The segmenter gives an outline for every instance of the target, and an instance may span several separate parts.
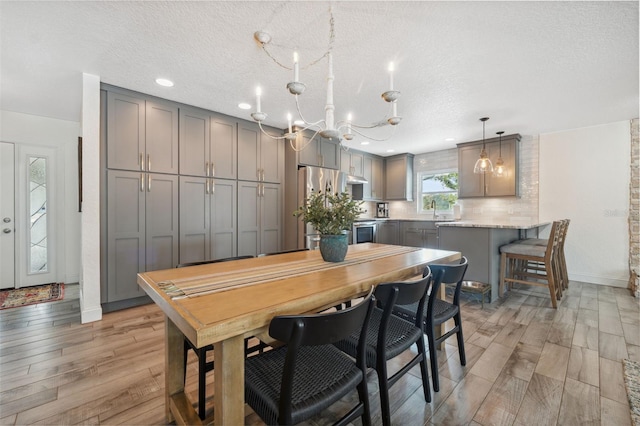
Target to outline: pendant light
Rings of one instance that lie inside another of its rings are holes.
[[[474,173],[481,174],[490,173],[494,171],[491,161],[488,157],[485,148],[485,124],[489,117],[484,117],[479,120],[483,122],[483,145],[480,157],[476,162],[474,168]]]
[[[505,131],[500,131],[495,133],[499,135],[499,156],[497,160],[494,168],[493,175],[494,177],[499,178],[505,176],[506,169],[504,165],[504,162],[501,155],[501,141],[502,135]]]

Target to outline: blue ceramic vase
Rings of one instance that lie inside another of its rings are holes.
[[[321,235],[319,247],[323,260],[330,262],[341,262],[345,259],[348,247],[348,234],[342,234],[340,235]]]

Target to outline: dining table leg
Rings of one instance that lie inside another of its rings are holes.
[[[184,386],[185,374],[183,366],[184,364],[184,336],[175,324],[169,318],[165,316],[165,334],[166,338],[165,345],[165,412],[167,423],[172,422],[175,418],[171,410],[173,403],[172,399],[174,395],[180,394],[184,394]]]
[[[244,425],[244,339],[242,335],[235,336],[214,344],[215,363],[214,374],[214,423],[217,425]],[[224,366],[224,368],[217,367]]]

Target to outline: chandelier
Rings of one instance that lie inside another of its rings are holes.
[[[369,125],[359,125],[352,122],[352,115],[348,114],[345,120],[335,122],[335,113],[333,84],[334,80],[332,50],[335,37],[334,32],[334,18],[330,9],[330,33],[328,50],[321,56],[307,65],[312,66],[327,57],[328,65],[325,112],[325,118],[317,121],[309,121],[304,118],[300,108],[299,97],[304,92],[306,85],[299,80],[300,68],[298,54],[294,50],[293,57],[293,68],[283,64],[269,52],[268,46],[271,41],[271,35],[264,31],[258,31],[254,32],[254,38],[261,46],[263,50],[275,63],[284,68],[293,71],[293,80],[286,85],[287,89],[295,98],[295,105],[299,118],[296,122],[302,125],[292,128],[292,114],[287,115],[288,125],[287,132],[282,136],[274,136],[265,131],[262,126],[262,122],[267,118],[267,114],[261,110],[261,88],[256,88],[256,111],[250,115],[258,123],[262,133],[274,139],[287,139],[294,151],[302,151],[317,134],[326,139],[337,140],[344,149],[349,149],[342,144],[343,139],[349,141],[357,134],[371,140],[382,141],[389,139],[391,134],[385,138],[377,139],[364,134],[363,130],[376,128],[391,125],[393,129],[402,119],[397,113],[397,100],[401,93],[393,88],[393,62],[389,66],[389,89],[380,95],[384,101],[390,104],[390,111],[384,119]],[[305,145],[294,144],[300,134],[307,130],[316,131]]]

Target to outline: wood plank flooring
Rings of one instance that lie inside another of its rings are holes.
[[[631,425],[622,372],[621,358],[640,360],[640,304],[623,289],[572,282],[557,310],[551,309],[547,290],[543,288],[520,286],[504,298],[482,308],[476,295],[465,298],[462,312],[467,361],[465,368],[460,365],[454,338],[449,339],[438,356],[441,387],[430,404],[424,401],[418,367],[403,377],[391,390],[392,422],[398,425],[586,425]],[[98,322],[81,325],[77,286],[70,285],[63,301],[0,311],[0,425],[124,424],[131,425],[164,424],[164,318],[155,304],[107,314]],[[355,392],[307,425],[331,424],[356,396]],[[368,377],[374,424],[381,425],[376,374],[372,371]],[[187,391],[191,401],[197,401],[197,371],[194,355],[189,355]],[[245,422],[250,425],[261,425],[260,419],[247,406]],[[214,387],[210,381],[207,391],[210,413]],[[405,359],[412,355],[408,352],[398,358]],[[391,362],[390,371],[397,367],[397,362]]]

